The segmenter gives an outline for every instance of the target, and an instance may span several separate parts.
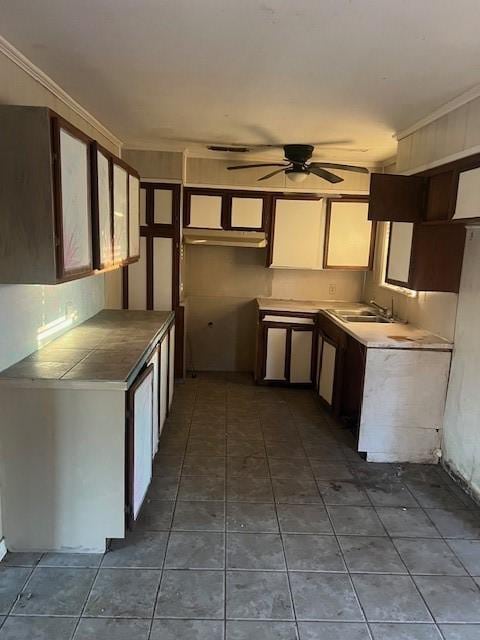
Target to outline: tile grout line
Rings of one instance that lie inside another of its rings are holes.
[[[158,585],[154,596],[152,614],[150,621],[150,624],[147,636],[147,640],[150,640],[153,628],[157,603],[164,576],[165,567],[169,544],[176,510],[183,469],[185,462],[186,452],[190,435],[193,413],[197,400],[198,390],[195,395],[192,412],[190,416],[186,443],[181,463],[175,495],[169,529],[167,535],[162,565],[160,571],[160,576]],[[172,403],[172,407],[175,398],[173,396]]]

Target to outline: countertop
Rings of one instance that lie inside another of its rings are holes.
[[[257,298],[257,304],[260,310],[267,311],[279,311],[320,312],[324,314],[334,323],[362,344],[369,348],[414,349],[444,350],[448,351],[453,349],[453,344],[441,337],[408,323],[397,322],[389,323],[358,323],[344,322],[335,316],[328,313],[327,309],[340,309],[344,308],[355,309],[368,306],[364,303],[356,303],[332,301],[302,301],[261,298]]]
[[[174,316],[172,311],[104,310],[94,316],[14,365],[0,372],[0,384],[11,384],[71,388],[104,388],[127,389],[153,346],[161,336]]]

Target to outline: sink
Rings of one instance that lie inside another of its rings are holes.
[[[339,319],[344,322],[380,323],[390,323],[394,321],[381,315],[377,312],[367,307],[368,308],[352,309],[326,309],[327,312],[335,316]]]

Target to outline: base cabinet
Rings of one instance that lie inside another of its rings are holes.
[[[337,357],[337,347],[334,343],[329,342],[327,338],[319,338],[319,348],[321,349],[320,364],[320,369],[318,381],[318,393],[321,399],[332,408],[333,404],[335,383],[335,373]]]
[[[266,312],[260,311],[257,332],[257,347],[255,381],[260,384],[276,384],[313,386],[316,374],[316,332],[317,314],[301,314],[289,315],[282,312]]]

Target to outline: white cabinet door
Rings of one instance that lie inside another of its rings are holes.
[[[313,331],[303,331],[293,329],[291,333],[291,348],[290,371],[290,383],[312,383],[311,369],[312,359],[313,335]]]
[[[77,137],[64,128],[60,128],[60,162],[63,262],[61,268],[64,275],[90,271],[92,267],[91,228],[90,175],[89,147],[88,142]]]
[[[190,220],[188,226],[190,227],[212,229],[221,229],[222,196],[200,195],[192,194],[190,197]]]
[[[114,163],[113,170],[113,183],[114,235],[114,260],[115,264],[125,261],[128,256],[128,174],[124,168]]]
[[[323,339],[322,345],[321,368],[319,378],[319,396],[331,406],[333,402],[333,395],[335,378],[336,348],[335,346]]]
[[[270,327],[266,329],[267,333],[266,346],[266,357],[265,380],[277,380],[286,381],[285,368],[286,344],[287,336],[287,329],[283,328],[272,328]]]
[[[346,200],[334,201],[329,202],[328,225],[328,233],[324,267],[332,269],[339,269],[343,268],[365,270],[369,269],[370,263],[372,236],[372,223],[368,218],[368,202],[351,201]]]
[[[169,391],[168,404],[168,408],[170,409],[173,399],[174,391],[174,374],[175,352],[175,325],[173,324],[169,331],[169,382],[168,387]]]
[[[262,229],[263,221],[263,206],[264,202],[262,198],[246,197],[238,197],[232,196],[231,201],[231,227],[237,229]]]
[[[168,411],[168,381],[169,371],[168,348],[168,332],[163,338],[160,345],[160,388],[159,411],[159,430],[161,435],[164,426]]]
[[[130,391],[130,425],[129,452],[131,469],[132,471],[130,493],[130,504],[132,519],[136,520],[149,486],[152,475],[152,434],[153,412],[153,379],[154,373],[153,366],[149,366],[134,384]]]
[[[392,281],[400,284],[409,282],[409,278],[413,231],[413,223],[407,223],[391,222],[390,227],[389,248],[387,270],[386,277],[387,281]]]
[[[140,258],[137,262],[133,263],[128,266],[128,308],[135,310],[145,310],[147,307],[147,291],[146,268],[146,238],[142,237],[140,240]]]
[[[174,238],[154,237],[153,240],[153,310],[172,310],[172,289],[173,277],[172,273],[173,267],[173,254]]]
[[[153,414],[152,421],[152,459],[158,451],[159,435],[159,411],[160,389],[160,348],[157,347],[149,361],[149,365],[153,365],[153,389],[152,410]]]
[[[131,258],[139,256],[140,226],[140,183],[138,178],[133,175],[128,175],[129,201],[128,215],[129,225],[129,248],[128,257]]]
[[[324,228],[325,219],[322,200],[275,199],[274,210],[273,244],[272,261],[271,267],[302,269],[321,269],[323,264]]]
[[[456,206],[453,219],[459,219],[480,218],[480,168],[465,171],[460,173],[459,178]]]
[[[169,225],[173,224],[173,192],[171,188],[163,189],[157,187],[154,190],[153,217],[153,224],[164,224]]]
[[[97,179],[98,201],[98,224],[99,254],[98,259],[100,268],[104,268],[110,266],[113,261],[113,247],[112,226],[111,203],[110,160],[101,151],[97,150]]]

